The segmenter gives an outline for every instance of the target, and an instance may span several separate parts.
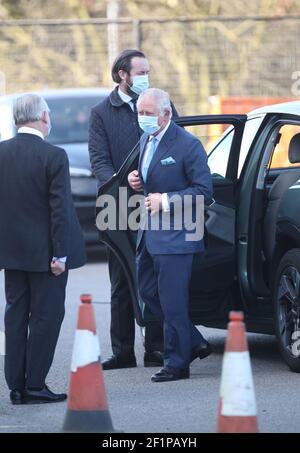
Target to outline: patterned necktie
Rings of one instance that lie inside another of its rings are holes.
[[[154,153],[155,153],[158,142],[157,138],[153,137],[149,143],[150,143],[150,148],[143,162],[142,174],[144,182],[146,182],[147,175]]]

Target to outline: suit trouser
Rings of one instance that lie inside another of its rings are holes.
[[[5,322],[6,353],[5,358],[5,376],[9,389],[20,389],[26,386],[30,388],[40,388],[44,386],[46,377],[51,366],[64,314],[65,291],[68,275],[67,271],[56,278],[51,272],[30,272],[10,270],[5,270],[5,281],[6,305],[4,322]]]
[[[189,367],[192,350],[198,346],[203,340],[203,336],[191,322],[189,316],[189,290],[193,260],[193,254],[150,255],[144,243],[137,257],[137,268],[139,289],[142,298],[149,308],[164,326],[164,343],[165,365],[171,367],[184,369]]]
[[[112,350],[115,355],[134,355],[135,328],[135,319],[133,305],[129,287],[126,276],[118,259],[113,252],[108,251],[108,257],[109,271],[111,286],[111,323],[110,332],[111,336]],[[155,320],[147,322],[145,329],[145,351],[163,351],[163,333],[160,323]]]

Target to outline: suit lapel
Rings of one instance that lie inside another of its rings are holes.
[[[149,136],[149,135],[145,133],[145,134],[142,135],[140,139],[140,149],[139,160],[138,169],[140,176],[141,174],[141,165],[142,161],[146,148]]]
[[[169,149],[171,146],[176,137],[176,125],[171,120],[171,123],[168,129],[162,138],[155,152],[149,167],[147,175],[147,180],[155,167],[160,161],[169,151]]]

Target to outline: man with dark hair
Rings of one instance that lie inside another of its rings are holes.
[[[111,73],[113,81],[118,84],[122,84],[123,77],[118,73],[123,70],[126,77],[125,76],[125,81],[127,85],[127,93],[129,93],[133,99],[136,99],[140,93],[148,87],[148,82],[149,64],[144,61],[143,63],[145,64],[144,70],[141,68],[137,68],[136,73],[131,76],[131,82],[130,79],[130,75],[136,62],[137,63],[141,63],[141,61],[131,61],[134,59],[141,59],[146,60],[145,54],[138,50],[133,50],[127,49],[122,52],[119,55],[115,60],[112,67]],[[139,88],[137,86],[137,81],[145,84]],[[140,78],[141,75],[145,77]]]
[[[125,50],[118,56],[113,64],[111,73],[113,81],[118,84],[108,97],[93,108],[91,113],[89,135],[89,151],[92,168],[98,182],[98,187],[102,186],[119,169],[129,153],[139,140],[141,133],[137,120],[136,106],[136,102],[140,93],[148,88],[149,64],[144,54],[137,50]]]
[[[127,49],[120,53],[113,64],[111,73],[113,81],[118,84],[108,97],[93,108],[91,112],[89,134],[89,150],[92,169],[100,187],[117,172],[130,152],[138,142],[142,132],[138,125],[136,105],[139,94],[148,88],[149,63],[144,54],[138,50]],[[116,256],[108,251],[109,272],[111,284],[111,339],[113,355],[102,364],[104,369],[111,369],[131,367],[136,367],[136,360],[134,352],[135,325],[134,314],[130,291],[125,274]],[[144,366],[161,366],[163,362],[163,340],[162,329],[155,320],[146,324],[145,333],[145,343]],[[177,113],[173,106],[173,114],[177,117]]]

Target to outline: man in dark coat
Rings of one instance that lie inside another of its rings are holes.
[[[65,291],[69,269],[80,267],[85,263],[85,253],[83,237],[73,204],[71,194],[68,157],[65,151],[44,141],[51,128],[48,106],[43,98],[34,94],[28,94],[17,98],[14,107],[14,117],[18,132],[16,137],[0,143],[0,269],[5,269],[5,291],[6,295],[5,326],[6,351],[5,362],[5,376],[10,391],[10,399],[13,404],[47,403],[65,400],[66,394],[55,394],[44,383],[52,362],[64,314]]]
[[[143,131],[139,127],[137,119],[136,102],[140,93],[148,88],[148,82],[149,64],[144,54],[137,50],[124,50],[116,59],[112,67],[112,78],[118,85],[107,98],[94,107],[91,113],[89,135],[89,150],[92,169],[100,187],[112,177],[119,169],[130,152],[138,142]],[[137,366],[134,351],[135,327],[134,313],[129,287],[125,274],[116,256],[112,253],[108,252],[109,271],[111,284],[111,339],[113,355],[102,363],[104,369],[111,369]],[[163,337],[160,325],[153,318],[153,322],[147,322],[145,330],[145,343],[144,366],[161,366],[163,362]],[[178,116],[173,105],[173,117]]]

